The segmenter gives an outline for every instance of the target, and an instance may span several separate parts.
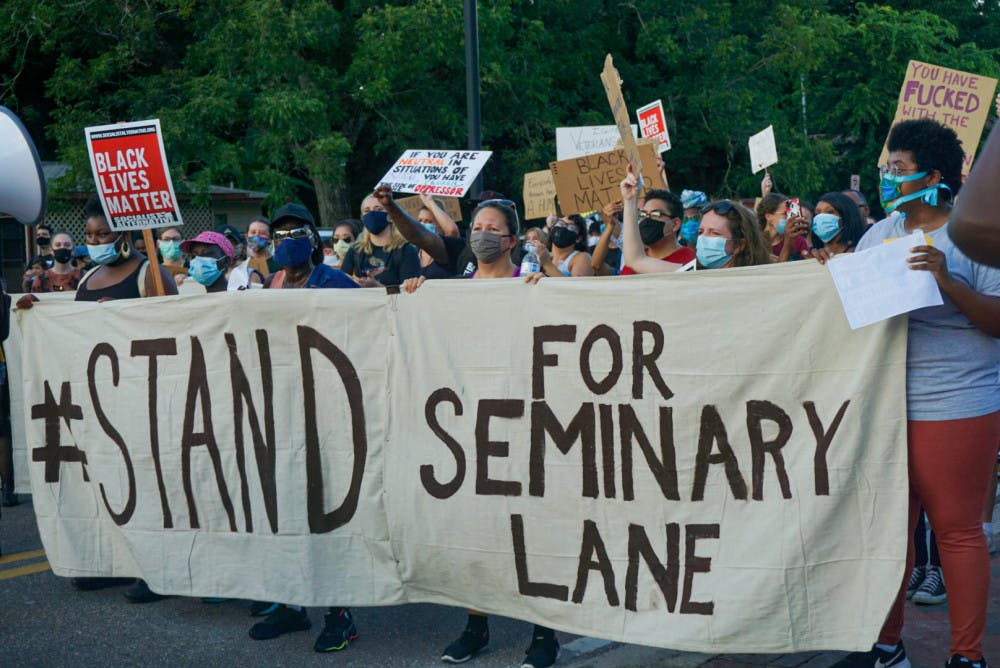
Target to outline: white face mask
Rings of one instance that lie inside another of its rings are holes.
[[[595,236],[589,236],[588,239],[587,244],[589,248],[596,247],[601,237]]]
[[[335,254],[331,255],[324,255],[323,262],[327,266],[335,267],[339,264],[340,258]]]

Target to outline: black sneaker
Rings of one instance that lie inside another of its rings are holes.
[[[277,610],[280,604],[272,602],[258,601],[252,601],[250,608],[250,614],[254,617],[265,617],[271,614]]]
[[[256,640],[263,640],[275,638],[287,633],[307,630],[312,627],[306,609],[296,610],[285,605],[279,604],[278,608],[262,621],[255,624],[249,629],[249,636]]]
[[[978,662],[974,662],[959,654],[954,654],[946,665],[946,668],[989,668],[985,657]]]
[[[121,586],[135,583],[135,578],[90,577],[70,578],[70,583],[72,587],[80,591],[93,591],[117,586]]]
[[[348,644],[358,638],[359,634],[354,623],[352,616],[347,608],[331,608],[325,616],[325,624],[323,630],[314,643],[314,651],[321,652],[339,651],[346,648]]]
[[[127,601],[131,603],[149,603],[158,601],[166,598],[166,596],[158,594],[150,590],[146,582],[141,579],[137,579],[132,587],[124,592],[124,596]]]
[[[467,626],[460,637],[446,648],[441,657],[442,661],[456,664],[465,662],[472,658],[475,654],[485,649],[489,642],[488,626],[479,631]]]
[[[922,566],[915,566],[911,572],[906,591],[906,599],[910,600],[924,581],[926,576],[926,569]]]
[[[521,668],[547,668],[555,663],[559,653],[559,646],[558,642],[555,638],[554,632],[540,633],[536,631],[529,647],[526,651],[526,656]]]
[[[868,652],[855,652],[849,654],[835,664],[830,668],[912,668],[908,659],[902,641],[892,651],[885,651],[875,646]]]
[[[922,605],[934,605],[943,603],[947,600],[947,596],[945,586],[940,568],[931,566],[927,568],[926,576],[923,582],[914,594],[912,598],[914,603]]]

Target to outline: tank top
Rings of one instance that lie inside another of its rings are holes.
[[[568,277],[571,275],[570,264],[572,260],[580,251],[575,250],[561,262],[557,265],[557,269],[565,276]]]
[[[78,287],[75,297],[75,301],[97,301],[103,298],[118,299],[129,299],[142,297],[138,283],[139,275],[147,261],[143,260],[134,271],[117,283],[99,289],[91,290],[88,285],[93,273],[86,275]]]

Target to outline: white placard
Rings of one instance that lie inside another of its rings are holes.
[[[766,129],[752,136],[748,141],[750,156],[752,173],[756,174],[760,171],[778,162],[775,139],[773,131],[773,126],[769,125]]]
[[[491,155],[492,151],[454,151],[414,150],[406,150],[380,182],[398,193],[423,193],[442,196],[463,197],[471,186]]]
[[[604,126],[585,126],[556,128],[556,139],[557,161],[565,160],[614,150],[621,139],[618,129],[616,125],[608,125]],[[633,124],[631,128],[634,136],[638,137],[638,126]]]

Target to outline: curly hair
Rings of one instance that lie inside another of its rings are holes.
[[[903,121],[893,126],[889,134],[887,146],[889,152],[904,151],[911,152],[920,172],[938,170],[941,174],[942,182],[951,189],[952,199],[958,192],[962,183],[962,168],[964,153],[961,143],[955,131],[932,119],[923,118]]]

